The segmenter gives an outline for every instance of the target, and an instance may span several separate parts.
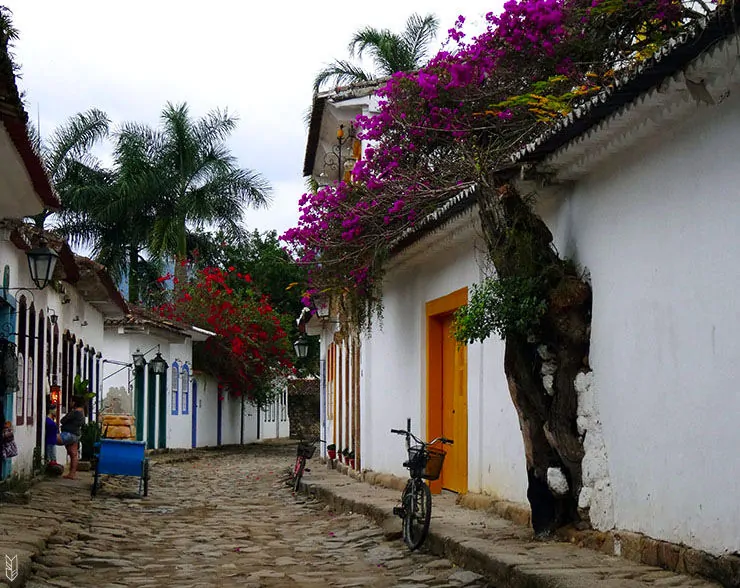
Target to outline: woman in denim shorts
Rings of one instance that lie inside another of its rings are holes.
[[[81,429],[85,422],[84,400],[76,397],[72,401],[73,410],[67,413],[61,420],[61,431],[59,437],[59,443],[65,446],[66,451],[70,458],[70,468],[69,473],[63,478],[75,479],[79,460],[78,456],[79,440],[81,433]]]

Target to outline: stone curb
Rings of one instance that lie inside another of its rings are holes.
[[[441,505],[434,503],[432,524],[424,549],[487,577],[496,585],[518,588],[629,588],[668,586],[676,588],[707,588],[719,585],[699,578],[680,575],[658,568],[595,552],[557,541],[539,542],[526,538],[522,529],[489,513],[469,510],[441,501]],[[397,504],[399,495],[398,491],[376,487],[329,469],[327,473],[319,473],[320,480],[314,480],[312,475],[302,481],[301,490],[324,502],[337,512],[349,512],[363,514],[387,530],[400,528],[399,520],[391,515],[393,506]],[[477,521],[489,521],[491,532],[471,532],[479,526],[466,527],[467,523],[485,527],[485,523]]]

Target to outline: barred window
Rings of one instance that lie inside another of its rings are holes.
[[[179,411],[178,401],[180,380],[179,373],[179,366],[177,362],[173,362],[171,370],[172,375],[171,380],[171,415],[177,415]]]

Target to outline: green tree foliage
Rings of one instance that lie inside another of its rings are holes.
[[[534,278],[515,276],[504,278],[489,278],[481,283],[472,285],[469,303],[455,312],[454,337],[460,343],[482,342],[492,334],[504,339],[510,336],[520,335],[526,337],[534,333],[547,310],[547,306],[542,282]]]

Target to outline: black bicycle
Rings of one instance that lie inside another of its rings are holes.
[[[404,541],[412,551],[420,547],[427,537],[430,524],[432,503],[430,489],[425,480],[435,480],[439,478],[446,453],[441,448],[432,447],[438,443],[445,444],[453,444],[452,440],[440,436],[427,444],[408,430],[390,429],[393,434],[405,435],[408,458],[402,465],[410,471],[410,477],[401,496],[401,505],[393,509],[394,514],[400,516],[403,522],[402,531]]]
[[[310,472],[310,470],[306,468],[306,461],[312,458],[315,453],[318,442],[325,442],[322,440],[317,438],[309,441],[300,441],[297,447],[297,451],[296,460],[290,478],[290,482],[293,488],[294,492],[299,492],[300,484],[304,472]]]

